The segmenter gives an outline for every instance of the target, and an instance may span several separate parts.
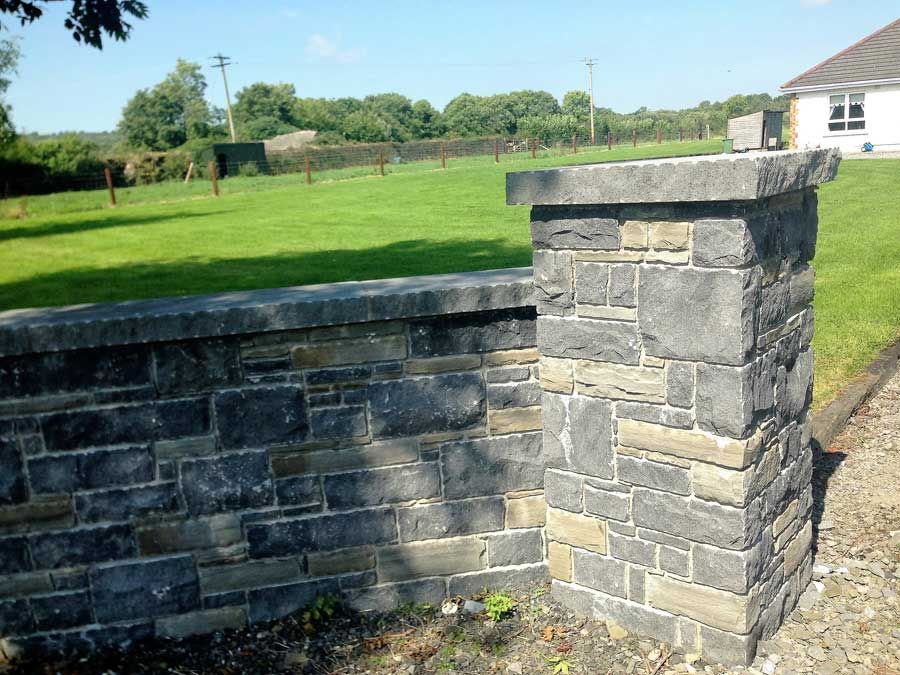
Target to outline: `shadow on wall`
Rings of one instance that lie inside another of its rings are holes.
[[[310,251],[253,257],[206,260],[196,257],[157,263],[135,263],[99,268],[76,268],[31,277],[0,285],[0,309],[62,305],[209,293],[230,290],[245,290],[346,281],[376,279],[527,266],[531,264],[531,248],[527,240],[518,246],[501,239],[463,240],[438,240],[418,239],[402,241],[371,248]]]

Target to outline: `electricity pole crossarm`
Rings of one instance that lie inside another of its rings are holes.
[[[225,69],[227,65],[232,65],[232,61],[228,61],[229,57],[218,54],[210,58],[218,63],[213,64],[213,67],[219,68],[222,74],[226,100],[228,124],[232,143],[236,143],[236,137],[229,92]]]
[[[593,66],[595,62],[593,58],[586,58],[584,61],[588,68],[589,78],[590,119],[590,128],[591,146],[596,145],[594,113],[594,95],[592,75]]]

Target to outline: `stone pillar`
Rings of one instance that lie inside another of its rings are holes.
[[[548,552],[555,596],[573,608],[726,664],[751,662],[758,640],[770,637],[793,607],[811,575],[811,458],[808,411],[812,393],[812,259],[817,229],[817,184],[834,179],[840,156],[835,150],[670,159],[561,168],[507,175],[508,204],[533,204],[531,215],[543,413]]]

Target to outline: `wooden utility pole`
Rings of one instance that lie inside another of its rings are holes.
[[[226,100],[227,112],[227,116],[232,144],[236,142],[236,137],[229,91],[225,69],[228,65],[232,65],[234,62],[228,61],[229,57],[218,54],[210,58],[219,62],[212,67],[220,68],[222,74]]]
[[[218,183],[217,169],[216,165],[214,161],[210,161],[208,165],[208,169],[210,174],[213,190],[213,194],[217,197],[220,195]]]
[[[595,62],[592,58],[586,58],[584,61],[588,68],[589,78],[589,90],[590,112],[590,124],[591,146],[596,145],[594,113],[594,97],[593,90],[592,69]]]
[[[311,184],[312,181],[311,176],[311,166],[309,157],[305,155],[305,166],[306,180],[307,184]]]
[[[113,182],[111,172],[107,166],[104,170],[104,174],[108,189],[110,198],[111,206],[115,207],[117,203],[116,200]]]

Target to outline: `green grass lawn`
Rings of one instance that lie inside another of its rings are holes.
[[[58,305],[495,268],[529,265],[531,258],[527,208],[505,206],[505,172],[593,161],[714,152],[722,147],[718,141],[584,151],[572,156],[504,156],[496,166],[492,157],[453,160],[444,172],[436,162],[391,166],[387,177],[352,177],[367,168],[317,174],[317,182],[307,187],[302,175],[232,178],[222,181],[222,198],[211,197],[208,182],[162,184],[118,191],[119,208],[107,208],[105,191],[52,195],[0,203],[0,213],[25,212],[28,218],[0,220],[0,308]],[[900,160],[845,161],[838,181],[821,188],[820,248],[814,264],[819,272],[817,306],[817,402],[824,403],[882,347],[897,336],[900,319],[900,189]]]

